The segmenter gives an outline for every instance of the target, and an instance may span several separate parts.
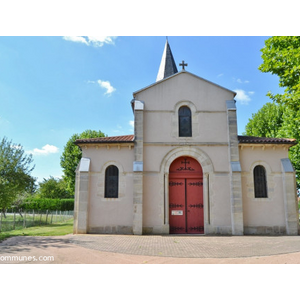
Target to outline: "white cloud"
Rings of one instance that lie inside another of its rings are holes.
[[[116,37],[108,36],[88,36],[88,42],[93,46],[97,47],[101,47],[105,44],[114,44],[114,39],[115,41]]]
[[[105,89],[106,89],[106,90],[105,94],[109,95],[113,93],[113,92],[117,90],[111,85],[109,81],[105,81],[99,80],[97,82],[100,86],[101,87]]]
[[[47,155],[57,153],[59,152],[59,148],[58,148],[55,146],[47,144],[48,145],[43,146],[42,149],[35,148],[35,149],[28,151],[27,152],[27,153],[35,155]]]
[[[251,100],[250,96],[248,95],[253,95],[254,93],[253,91],[249,92],[239,89],[237,89],[233,91],[237,93],[237,94],[235,98],[239,103],[243,105],[247,105]]]
[[[67,41],[82,43],[88,46],[101,47],[105,44],[114,44],[116,37],[112,36],[64,36],[63,39]]]
[[[87,45],[88,45],[87,41],[84,37],[80,36],[64,36],[63,39],[69,41],[81,43],[83,43]]]
[[[242,83],[246,83],[246,84],[250,82],[248,80],[244,80],[244,81],[240,79],[235,80],[239,83],[244,84]]]

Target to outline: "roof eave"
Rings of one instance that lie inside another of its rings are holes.
[[[104,144],[102,145],[111,144],[134,144],[134,140],[132,141],[104,141],[106,142],[98,141],[86,141],[88,142],[80,141],[76,141],[73,143],[77,145],[80,146],[78,145],[94,144]]]
[[[238,143],[241,145],[247,145],[251,146],[260,145],[289,145],[289,147],[291,147],[297,144],[297,140],[295,139],[289,139],[281,140],[285,138],[276,138],[279,140],[272,140],[268,141],[264,140],[254,140],[250,138],[248,139],[250,140],[245,140],[243,141],[238,139]],[[255,138],[254,136],[253,138]],[[274,139],[276,139],[275,137]]]
[[[126,144],[126,143],[130,144],[134,143],[135,139],[135,136],[133,135],[127,135],[123,136],[116,136],[110,137],[96,138],[78,139],[74,141],[74,144],[78,145],[95,144]]]
[[[247,145],[251,146],[258,145],[288,145],[293,146],[297,144],[298,143],[286,142],[240,142],[237,144],[242,145]]]

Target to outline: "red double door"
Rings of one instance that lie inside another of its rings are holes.
[[[170,234],[203,234],[204,232],[203,194],[203,175],[201,166],[195,159],[188,157],[180,157],[173,162],[170,167],[169,178],[169,212]]]

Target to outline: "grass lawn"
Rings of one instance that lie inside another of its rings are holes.
[[[7,238],[15,236],[57,236],[69,234],[73,232],[73,219],[70,219],[62,223],[48,224],[50,225],[32,227],[28,228],[24,228],[22,229],[4,232],[0,232],[0,242]]]

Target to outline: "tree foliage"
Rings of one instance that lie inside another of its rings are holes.
[[[245,128],[245,135],[253,136],[268,137],[277,137],[280,129],[283,123],[283,115],[285,110],[284,106],[280,104],[276,105],[275,103],[266,103],[258,112],[252,115],[252,119],[250,119]]]
[[[270,98],[278,103],[285,103],[294,110],[299,110],[300,106],[300,36],[282,36],[278,37],[276,36],[270,38],[265,41],[265,46],[262,50],[261,48],[263,61],[259,68],[263,72],[269,72],[278,75],[279,79],[279,86],[285,88],[284,93],[275,95],[270,92],[267,94]]]
[[[284,113],[283,116],[283,123],[279,131],[278,136],[279,137],[288,137],[297,139],[298,144],[290,148],[289,153],[289,157],[295,169],[296,173],[297,186],[299,193],[300,191],[300,110],[297,111],[287,108]]]
[[[68,192],[74,195],[75,187],[75,172],[78,164],[82,156],[81,150],[74,143],[77,139],[94,138],[99,137],[103,137],[106,135],[100,131],[91,130],[87,130],[79,134],[75,134],[71,136],[66,145],[62,154],[60,164],[63,169],[64,174],[63,178],[67,184],[67,188]]]
[[[43,182],[39,183],[39,187],[37,191],[36,196],[41,198],[58,199],[70,198],[74,195],[68,192],[66,182],[62,179],[57,179],[51,176],[50,177],[49,179],[43,179]]]
[[[278,76],[279,78],[279,86],[285,88],[284,93],[275,95],[268,91],[268,96],[276,103],[280,105],[267,108],[266,107],[262,108],[258,114],[261,112],[260,116],[255,116],[256,120],[254,120],[254,116],[248,123],[254,122],[250,126],[252,130],[246,128],[246,133],[253,132],[255,126],[261,127],[260,126],[262,122],[257,119],[261,118],[270,120],[266,122],[271,122],[271,110],[278,110],[280,122],[276,131],[275,137],[287,137],[297,139],[298,143],[296,146],[290,148],[289,155],[296,171],[298,190],[300,187],[300,104],[300,36],[277,36],[269,38],[265,42],[265,47],[261,49],[263,62],[258,68],[263,72],[269,72]],[[273,134],[269,131],[262,128],[261,135],[268,136],[265,134]],[[262,109],[266,109],[268,113],[266,115],[262,113]],[[280,118],[280,112],[283,107],[283,112]]]
[[[25,152],[20,144],[16,145],[9,141],[4,137],[0,143],[0,208],[3,212],[8,207],[15,201],[16,201],[18,196],[26,192],[33,193],[35,186],[35,179],[30,174],[33,170],[35,166],[32,166],[33,160],[31,155],[26,155]]]

